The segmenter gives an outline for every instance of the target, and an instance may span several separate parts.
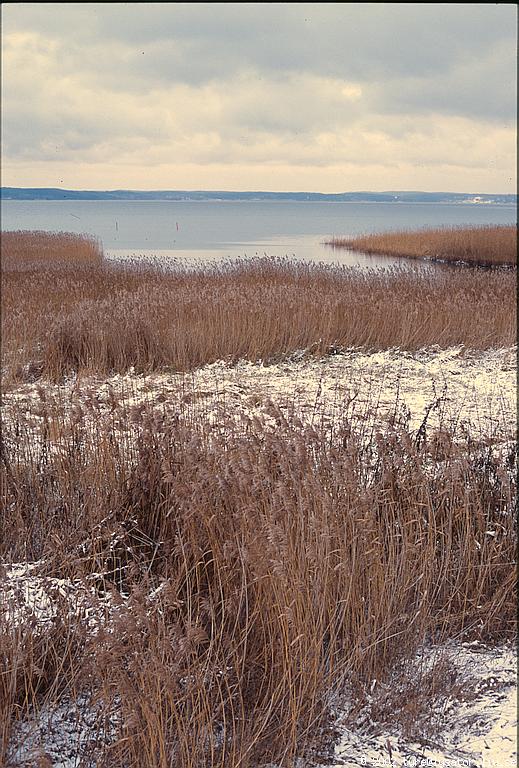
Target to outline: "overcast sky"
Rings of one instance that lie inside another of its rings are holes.
[[[2,38],[2,185],[7,186],[59,186],[76,189],[183,189],[304,191],[413,190],[501,193],[515,191],[517,10],[514,4],[482,4],[206,3],[53,4],[7,3],[2,6],[3,27]]]

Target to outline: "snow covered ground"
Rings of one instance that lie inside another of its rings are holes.
[[[51,625],[56,616],[64,611],[66,615],[80,617],[85,626],[96,632],[102,613],[109,612],[111,606],[110,595],[104,594],[101,598],[92,585],[84,580],[57,578],[44,575],[45,563],[42,561],[33,563],[16,563],[9,565],[0,566],[0,626],[15,628],[29,625],[41,632]],[[100,579],[96,573],[88,577],[90,583]]]
[[[459,676],[467,681],[461,688],[461,701],[451,697],[431,703],[431,715],[441,726],[435,736],[425,738],[426,746],[402,735],[397,725],[373,723],[370,718],[369,705],[358,715],[356,723],[345,724],[340,740],[335,749],[333,768],[365,766],[369,768],[395,768],[415,766],[442,768],[511,768],[517,764],[517,656],[512,645],[488,648],[475,642],[422,649],[415,658],[415,664],[440,657],[450,663]]]
[[[223,410],[239,421],[270,412],[273,404],[286,413],[293,413],[306,422],[332,424],[336,416],[346,414],[352,425],[365,430],[372,424],[381,424],[395,418],[406,421],[411,429],[418,429],[428,413],[428,428],[442,427],[471,434],[473,439],[484,437],[498,442],[514,438],[516,417],[516,347],[478,352],[457,347],[448,349],[430,348],[411,353],[398,350],[370,353],[348,349],[322,359],[294,354],[290,360],[268,365],[241,361],[234,365],[219,361],[188,374],[164,373],[138,376],[132,373],[102,379],[94,377],[72,380],[61,385],[23,384],[4,393],[4,418],[8,420],[11,409],[22,410],[36,423],[42,402],[40,394],[43,388],[47,404],[70,407],[95,402],[99,414],[111,412],[115,406],[129,415],[143,404],[149,404],[168,412],[203,414],[216,425]]]
[[[82,768],[86,766],[93,768],[97,765],[96,757],[102,745],[108,745],[114,737],[118,716],[117,710],[109,714],[105,711],[102,702],[91,700],[86,694],[81,694],[74,698],[65,695],[57,706],[43,705],[35,716],[20,722],[15,725],[11,749],[8,756],[7,768],[68,768]]]
[[[345,726],[331,762],[325,767],[308,760],[297,760],[297,768],[412,768],[514,768],[517,764],[517,717],[516,656],[508,646],[493,648],[459,646],[455,648],[428,648],[423,653],[427,655],[449,654],[458,672],[471,677],[473,681],[466,686],[467,702],[448,700],[443,703],[443,727],[426,746],[402,737],[396,727],[369,722],[369,713],[362,712],[358,719],[362,724]],[[117,723],[117,710],[107,714],[101,702],[92,702],[83,694],[74,699],[65,696],[57,707],[43,706],[36,715],[15,725],[8,765],[14,768],[35,768],[42,765],[54,768],[77,768],[96,765],[95,754],[101,743],[109,743]]]

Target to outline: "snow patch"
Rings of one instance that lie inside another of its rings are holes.
[[[467,685],[467,697],[465,701],[448,700],[442,703],[442,719],[445,726],[433,737],[424,738],[423,743],[413,742],[403,737],[397,726],[373,724],[364,711],[358,719],[364,718],[363,725],[344,727],[334,753],[332,768],[357,768],[362,765],[368,768],[404,768],[428,766],[436,768],[511,768],[517,764],[517,657],[511,647],[487,648],[477,643],[453,644],[440,648],[426,649],[416,656],[421,663],[433,660],[440,651],[455,667],[460,674],[473,682]]]

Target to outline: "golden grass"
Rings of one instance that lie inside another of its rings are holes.
[[[456,262],[484,266],[500,266],[517,265],[517,230],[515,225],[497,226],[488,225],[479,227],[451,227],[431,228],[414,231],[407,230],[364,235],[348,238],[335,237],[328,244],[338,248],[346,248],[370,254],[437,260],[448,262]]]
[[[393,666],[428,638],[443,639],[465,631],[481,639],[513,637],[515,625],[515,471],[510,458],[493,455],[490,448],[443,435],[441,452],[434,439],[419,439],[400,424],[389,427],[366,444],[350,432],[346,414],[338,414],[334,440],[318,426],[306,427],[273,408],[276,430],[260,418],[237,427],[228,413],[213,428],[203,419],[142,408],[121,433],[116,402],[108,420],[97,418],[95,397],[81,410],[50,412],[42,389],[37,435],[24,432],[25,411],[13,416],[2,432],[0,554],[7,560],[41,560],[43,574],[95,581],[100,599],[107,592],[114,596],[113,618],[106,630],[90,633],[81,617],[67,616],[65,605],[48,631],[0,626],[0,694],[5,756],[15,721],[46,702],[52,706],[74,692],[86,693],[117,715],[111,727],[101,719],[93,765],[195,768],[250,768],[274,761],[287,766],[317,742],[333,739],[326,729],[331,695],[352,685],[361,698],[373,679],[386,680]],[[445,692],[444,682],[427,680],[426,694]],[[422,715],[432,702],[421,701]]]
[[[275,360],[301,349],[320,356],[340,347],[360,347],[373,350],[397,347],[410,350],[431,345],[464,345],[476,349],[512,345],[516,338],[516,273],[431,268],[417,271],[393,268],[380,272],[362,272],[355,269],[264,258],[189,269],[178,264],[167,269],[143,265],[112,265],[100,259],[96,244],[80,237],[70,252],[66,244],[76,236],[67,235],[60,251],[61,235],[7,233],[2,238],[2,344],[4,377],[36,377],[42,374],[58,378],[69,372],[123,372],[134,366],[139,372],[168,368],[185,371],[219,359]],[[41,252],[59,254],[42,264]]]

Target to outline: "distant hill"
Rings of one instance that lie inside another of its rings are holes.
[[[349,192],[333,194],[310,192],[270,192],[258,191],[244,192],[222,191],[146,191],[124,190],[99,191],[89,190],[68,190],[56,188],[32,188],[2,187],[0,193],[1,199],[18,200],[109,200],[206,201],[216,200],[235,201],[300,201],[353,202],[423,203],[498,204],[517,204],[517,194],[506,194],[494,195],[471,193],[457,193],[406,191],[368,192]]]

